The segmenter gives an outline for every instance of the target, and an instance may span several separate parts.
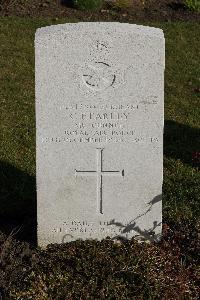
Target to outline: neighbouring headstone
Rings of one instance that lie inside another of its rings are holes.
[[[159,240],[161,236],[162,211],[161,206],[163,167],[164,80],[164,38],[162,30],[150,27],[116,23],[78,23],[45,27],[37,30],[35,42],[36,60],[36,116],[37,138],[37,190],[38,212],[38,242],[41,247],[51,243],[59,243],[82,239],[124,238],[129,239],[134,236],[141,240]]]

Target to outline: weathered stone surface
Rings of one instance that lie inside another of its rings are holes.
[[[36,60],[36,111],[37,133],[37,190],[38,212],[38,243],[42,246],[52,243],[59,243],[79,239],[102,239],[108,236],[112,238],[120,237],[129,239],[135,235],[138,239],[159,240],[161,233],[161,204],[163,161],[164,61],[164,37],[161,29],[120,23],[78,23],[45,27],[37,30],[35,42]]]

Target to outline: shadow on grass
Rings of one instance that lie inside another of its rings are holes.
[[[164,155],[169,158],[172,158],[178,160],[178,159],[184,163],[193,167],[199,167],[199,163],[197,159],[196,162],[193,158],[193,154],[196,152],[200,152],[200,129],[196,128],[193,128],[186,125],[175,122],[170,120],[166,120],[165,122],[164,133]]]
[[[61,0],[60,2],[62,6],[64,6],[70,8],[74,8],[74,1],[72,0]]]
[[[186,7],[184,3],[178,3],[174,1],[173,1],[170,3],[166,5],[175,11],[182,10],[186,10]]]
[[[35,245],[37,240],[37,224],[36,201],[36,179],[22,171],[12,166],[6,162],[0,162],[1,191],[0,202],[0,230],[6,234],[11,234],[18,239],[22,241],[26,241],[31,243]]]

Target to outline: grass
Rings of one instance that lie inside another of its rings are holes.
[[[195,251],[190,249],[193,242],[196,246],[197,235],[192,238],[192,234],[197,232],[200,218],[200,174],[198,166],[192,160],[192,153],[200,150],[200,114],[199,95],[197,91],[200,86],[200,68],[198,54],[200,46],[199,35],[200,25],[189,23],[156,23],[147,25],[163,28],[165,34],[166,42],[165,101],[164,165],[163,204],[163,214],[164,222],[168,224],[167,235],[171,239],[165,238],[162,246],[142,246],[132,241],[124,245],[118,246],[109,241],[100,243],[90,242],[78,242],[50,249],[44,252],[26,245],[15,244],[16,251],[22,252],[20,262],[17,261],[17,252],[13,253],[14,262],[10,262],[10,257],[3,255],[3,261],[14,269],[18,266],[24,267],[25,271],[15,271],[19,279],[6,279],[5,273],[5,285],[10,284],[10,299],[67,299],[94,299],[96,294],[100,290],[99,299],[156,299],[198,299],[197,283],[190,275],[191,267],[194,277],[197,271]],[[35,167],[35,121],[34,98],[34,34],[37,28],[52,24],[69,22],[69,20],[34,19],[10,17],[0,18],[0,88],[1,110],[1,154],[2,195],[0,209],[0,225],[1,230],[8,233],[14,227],[21,226],[17,236],[22,239],[34,241],[36,220]],[[10,240],[9,246],[5,246],[6,236],[0,239],[0,249],[7,253],[14,242]],[[173,247],[172,241],[176,242],[184,255],[178,255]],[[167,288],[171,285],[175,298]],[[156,261],[159,261],[159,273],[156,267]],[[176,235],[176,227],[182,237]],[[190,233],[186,232],[184,228],[190,228]],[[186,239],[190,239],[188,246],[182,246],[187,244]],[[57,261],[57,268],[51,261]],[[170,235],[170,225],[174,228]],[[166,249],[166,242],[171,246]],[[22,283],[18,286],[17,280]],[[189,264],[191,258],[192,265]]]

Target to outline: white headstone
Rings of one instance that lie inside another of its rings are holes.
[[[37,143],[37,190],[38,212],[38,243],[42,246],[52,243],[60,243],[80,239],[102,239],[108,237],[114,239],[118,237],[129,239],[134,236],[140,239],[159,240],[161,233],[162,210],[161,205],[163,166],[164,81],[164,38],[162,30],[149,27],[116,23],[78,23],[45,27],[37,30],[35,42],[36,60],[36,109]]]

